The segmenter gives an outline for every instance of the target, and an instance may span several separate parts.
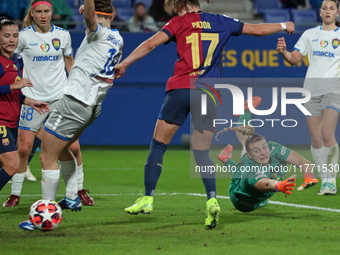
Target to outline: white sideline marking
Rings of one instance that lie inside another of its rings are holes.
[[[272,204],[273,204],[292,207],[316,210],[340,213],[340,209],[328,208],[321,207],[315,206],[303,205],[297,204],[293,204],[277,201],[271,201],[271,200],[267,203]],[[193,193],[157,193],[156,196],[168,196],[183,195],[192,196],[205,197],[206,195],[207,194]],[[141,196],[141,194],[140,193],[120,194],[92,194],[91,192],[91,196]],[[41,194],[24,194],[26,195],[21,195],[21,197],[41,197]],[[217,196],[217,198],[226,199],[230,199],[230,197],[226,196]],[[8,195],[2,195],[1,193],[0,197],[8,197]],[[64,194],[57,194],[57,196],[64,196]]]

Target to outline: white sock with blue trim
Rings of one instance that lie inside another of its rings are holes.
[[[42,182],[41,180],[42,193],[43,199],[48,199],[54,201],[56,200],[56,196],[59,184],[60,178],[60,170],[46,170],[42,169]]]

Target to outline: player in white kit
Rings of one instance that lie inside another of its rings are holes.
[[[312,115],[306,118],[312,142],[311,149],[312,156],[322,182],[322,187],[317,195],[335,195],[337,191],[336,184],[336,174],[339,169],[338,160],[339,148],[335,136],[335,132],[340,110],[340,30],[337,18],[339,14],[339,3],[335,0],[323,0],[320,11],[320,15],[322,19],[322,25],[305,31],[296,44],[293,52],[287,52],[284,38],[279,38],[277,48],[287,62],[295,66],[308,53],[309,65],[303,86],[310,91],[312,96],[311,100],[304,105]]]
[[[30,89],[23,89],[22,92],[30,98],[48,103],[51,110],[54,109],[58,101],[62,96],[67,80],[65,69],[70,73],[74,60],[72,55],[71,38],[69,32],[50,23],[53,12],[51,0],[42,1],[32,0],[30,9],[24,21],[25,29],[20,32],[20,37],[18,46],[16,52],[22,54],[24,65],[23,77],[29,78],[34,86]],[[18,144],[18,152],[20,161],[18,173],[13,176],[11,195],[3,205],[5,207],[13,207],[19,204],[21,192],[26,171],[28,158],[32,148],[35,136],[49,115],[41,115],[30,107],[26,105],[22,105],[19,125]],[[83,174],[82,159],[78,140],[70,147],[77,159],[78,189],[79,196],[82,198],[83,205],[94,205],[93,199],[86,194],[86,190],[83,189]],[[49,189],[49,184],[44,180],[52,179],[56,186],[58,185],[60,177],[59,171],[46,171],[42,170],[42,190]],[[64,163],[61,159],[61,168]]]
[[[59,101],[56,107],[51,113],[44,126],[45,131],[42,137],[41,156],[41,160],[43,171],[54,171],[58,170],[58,158],[62,159],[68,163],[67,167],[62,168],[63,175],[68,177],[66,181],[66,195],[64,199],[58,202],[61,207],[68,207],[74,210],[78,210],[81,206],[75,190],[72,191],[72,186],[76,179],[76,165],[73,156],[68,147],[73,142],[78,139],[82,132],[97,118],[100,113],[102,102],[113,83],[114,75],[114,67],[120,61],[122,53],[123,40],[118,31],[110,28],[112,17],[112,9],[111,0],[85,0],[84,6],[81,6],[79,10],[84,16],[87,26],[86,35],[79,49],[64,92],[64,96]],[[53,185],[42,197],[52,200],[56,195],[58,186]],[[19,224],[22,229],[29,230],[35,230],[30,221],[26,221]]]

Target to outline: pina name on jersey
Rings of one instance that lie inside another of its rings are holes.
[[[53,56],[34,56],[32,61],[34,62],[35,61],[57,61],[59,58],[59,56],[57,55]]]
[[[211,26],[209,22],[201,21],[196,21],[198,22],[193,22],[191,23],[193,27],[194,28],[198,28],[211,29]]]

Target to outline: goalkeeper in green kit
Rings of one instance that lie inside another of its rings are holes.
[[[254,128],[245,125],[234,128],[227,128],[217,134],[218,135],[227,130],[232,129],[236,132],[238,138],[243,147],[241,159],[237,165],[232,159],[232,152],[233,148],[230,144],[220,152],[217,156],[229,169],[235,169],[232,173],[232,180],[229,187],[229,194],[231,201],[236,209],[243,212],[249,212],[265,206],[269,198],[273,196],[276,192],[282,192],[289,195],[294,188],[296,179],[296,174],[283,181],[282,178],[289,168],[285,165],[288,163],[300,168],[304,175],[304,183],[296,190],[300,191],[315,185],[319,182],[315,177],[311,163],[305,158],[296,152],[286,147],[272,141],[268,141],[262,136],[254,133]],[[245,113],[239,117],[238,123],[248,123],[251,114],[245,101]],[[262,100],[258,97],[253,97],[253,104],[255,108]]]

